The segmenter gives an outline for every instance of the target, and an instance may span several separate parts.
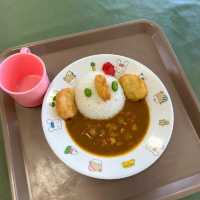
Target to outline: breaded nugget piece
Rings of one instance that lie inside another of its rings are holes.
[[[75,116],[77,112],[77,108],[75,102],[75,92],[73,88],[65,88],[58,92],[56,96],[56,110],[58,115],[62,118],[66,120],[67,119],[71,118]]]
[[[125,94],[128,99],[135,101],[137,101],[144,98],[147,94],[148,93],[146,84],[145,84],[144,80],[140,79],[137,75],[131,74],[126,74],[122,76],[121,76],[119,80],[119,81],[123,88]]]
[[[106,101],[110,99],[111,97],[111,95],[108,84],[107,83],[106,79],[103,75],[99,74],[100,75],[96,75],[95,80],[95,88],[98,94],[102,99],[104,101]]]

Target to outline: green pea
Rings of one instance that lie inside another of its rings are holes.
[[[54,96],[53,99],[53,101],[56,101],[56,96]]]
[[[53,107],[55,107],[55,102],[52,102],[51,105]]]
[[[89,88],[85,88],[84,92],[86,97],[91,97],[92,93],[92,90]]]
[[[117,81],[112,81],[112,89],[115,93],[118,89],[118,85]]]

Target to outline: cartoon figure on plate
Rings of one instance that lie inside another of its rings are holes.
[[[142,73],[140,73],[139,78],[143,80],[145,80],[144,74]]]
[[[90,64],[92,71],[96,71],[96,66],[95,62],[91,62]]]
[[[123,161],[122,163],[122,167],[125,168],[129,168],[134,166],[135,164],[135,159],[129,159],[131,160]]]
[[[116,77],[118,77],[125,73],[126,70],[129,63],[128,61],[123,61],[119,59],[118,58],[116,65],[115,64]]]
[[[169,121],[165,119],[161,119],[160,118],[159,123],[160,126],[164,126],[169,125]]]
[[[146,149],[148,150],[156,156],[160,155],[164,148],[164,146],[162,140],[160,138],[153,136],[150,138],[149,139],[146,145]]]
[[[65,148],[64,153],[67,154],[76,155],[78,152],[75,148],[69,145]]]
[[[57,119],[52,120],[54,119],[48,119],[47,122],[47,126],[49,131],[51,132],[56,131],[62,129],[62,125],[61,120]]]
[[[88,167],[89,171],[96,172],[101,172],[102,170],[102,161],[100,160],[94,159],[90,161],[89,160],[89,164]]]
[[[49,104],[52,108],[55,107],[56,99],[56,95],[58,92],[58,90],[54,90],[53,92],[52,90],[52,93],[49,98]]]
[[[53,96],[50,103],[48,104],[52,107],[55,107],[56,98],[56,94],[55,96]]]
[[[168,98],[166,94],[162,91],[161,91],[157,93],[153,96],[153,98],[156,103],[163,104],[163,103],[168,101]]]
[[[73,72],[69,70],[66,74],[64,78],[63,77],[64,81],[66,81],[68,83],[72,82],[76,77],[76,76]]]

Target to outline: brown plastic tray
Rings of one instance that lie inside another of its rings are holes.
[[[156,163],[148,169],[137,175],[125,179],[109,181],[92,179],[74,172],[62,163],[54,154],[50,149],[45,139],[42,131],[40,113],[41,115],[41,108],[24,108],[15,104],[11,98],[5,94],[1,94],[1,116],[3,124],[3,129],[12,193],[14,200],[128,200],[137,200],[176,199],[196,191],[200,191],[200,144],[199,140],[200,132],[200,109],[198,100],[194,96],[192,89],[189,85],[184,73],[170,45],[165,36],[158,26],[151,22],[143,20],[131,22],[63,37],[24,45],[30,47],[31,51],[42,57],[46,65],[50,79],[53,79],[58,72],[67,65],[75,60],[89,55],[103,53],[111,53],[123,55],[137,60],[145,64],[161,78],[166,86],[172,98],[175,114],[175,122],[172,137],[169,145],[166,151]],[[2,53],[1,59],[19,50],[20,46],[14,49],[9,49]]]

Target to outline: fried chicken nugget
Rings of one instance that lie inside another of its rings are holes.
[[[147,94],[148,93],[146,84],[145,84],[144,80],[140,79],[137,75],[131,74],[126,74],[122,76],[121,76],[119,80],[119,81],[123,88],[125,94],[128,99],[135,101],[137,101],[144,98]]]
[[[95,88],[98,94],[102,99],[104,101],[106,101],[110,99],[111,97],[111,95],[108,84],[107,83],[106,79],[103,75],[99,74],[100,75],[96,75],[95,80]]]
[[[56,110],[58,115],[62,118],[66,120],[67,119],[71,118],[75,116],[77,112],[77,108],[75,102],[75,92],[73,88],[65,88],[58,92],[56,96]]]

